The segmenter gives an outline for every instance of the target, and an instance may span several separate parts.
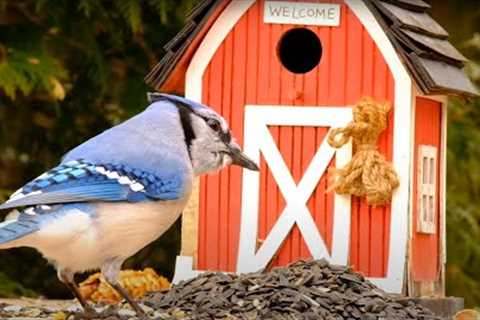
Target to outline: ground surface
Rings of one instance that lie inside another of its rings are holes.
[[[0,299],[0,319],[29,320],[51,319],[54,320],[68,320],[84,319],[80,314],[81,309],[78,303],[74,300],[55,300],[33,299],[23,298],[25,299]],[[127,306],[122,306],[118,308],[99,306],[95,310],[104,316],[95,319],[110,320],[130,320],[137,319],[134,312]],[[150,308],[144,305],[144,308],[153,319],[175,319],[160,312],[155,312]]]

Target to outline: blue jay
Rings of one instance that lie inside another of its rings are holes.
[[[151,104],[146,110],[123,123],[101,133],[68,152],[59,165],[30,182],[16,192],[4,203],[0,205],[0,209],[21,208],[12,212],[0,226],[0,249],[24,246],[35,248],[56,267],[59,279],[69,288],[82,305],[86,315],[91,314],[93,310],[82,297],[74,280],[74,273],[100,269],[105,279],[133,308],[141,318],[147,317],[141,308],[118,283],[117,276],[124,261],[164,233],[180,215],[189,197],[194,177],[218,170],[230,164],[235,164],[253,170],[258,170],[257,165],[244,154],[232,136],[225,119],[206,106],[178,96],[156,93],[150,93],[149,98]]]

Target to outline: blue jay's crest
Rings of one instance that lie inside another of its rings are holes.
[[[190,112],[191,112],[202,118],[210,127],[216,131],[220,131],[221,136],[226,143],[230,142],[231,136],[230,131],[227,123],[224,118],[208,107],[195,101],[178,96],[174,95],[159,93],[148,93],[147,96],[150,103],[154,103],[160,101],[168,101],[173,103],[181,110],[183,106],[188,108]],[[186,125],[185,124],[182,120],[182,125]]]
[[[124,201],[135,202],[145,200],[172,200],[178,198],[182,190],[182,182],[175,176],[161,178],[153,174],[121,164],[96,164],[83,160],[74,160],[63,164],[41,175],[13,194],[8,201],[0,206],[1,209],[42,204],[97,201]]]
[[[159,93],[154,92],[156,93],[148,92],[147,97],[149,102],[152,103],[159,101],[168,101],[172,102],[176,104],[181,104],[187,106],[193,110],[197,110],[208,109],[208,107],[195,101],[178,96],[169,94]]]

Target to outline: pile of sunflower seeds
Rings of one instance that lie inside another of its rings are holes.
[[[216,273],[206,273],[188,281],[182,282],[174,286],[168,292],[151,294],[144,299],[145,304],[159,311],[185,314],[185,319],[323,319],[327,320],[356,319],[364,320],[425,319],[443,319],[434,315],[430,311],[408,299],[387,294],[367,280],[361,275],[344,266],[331,265],[324,259],[314,261],[300,261],[286,267],[275,268],[268,272],[261,272],[239,275]]]

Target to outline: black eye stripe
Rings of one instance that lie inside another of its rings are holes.
[[[179,105],[178,108],[182,127],[184,132],[185,140],[190,157],[190,147],[192,143],[193,142],[191,141],[195,139],[195,134],[193,130],[191,121],[192,121],[190,116],[191,112],[191,110],[183,105]]]
[[[220,136],[221,140],[226,143],[229,143],[231,140],[231,136],[230,132],[225,132],[227,133],[222,133]]]

